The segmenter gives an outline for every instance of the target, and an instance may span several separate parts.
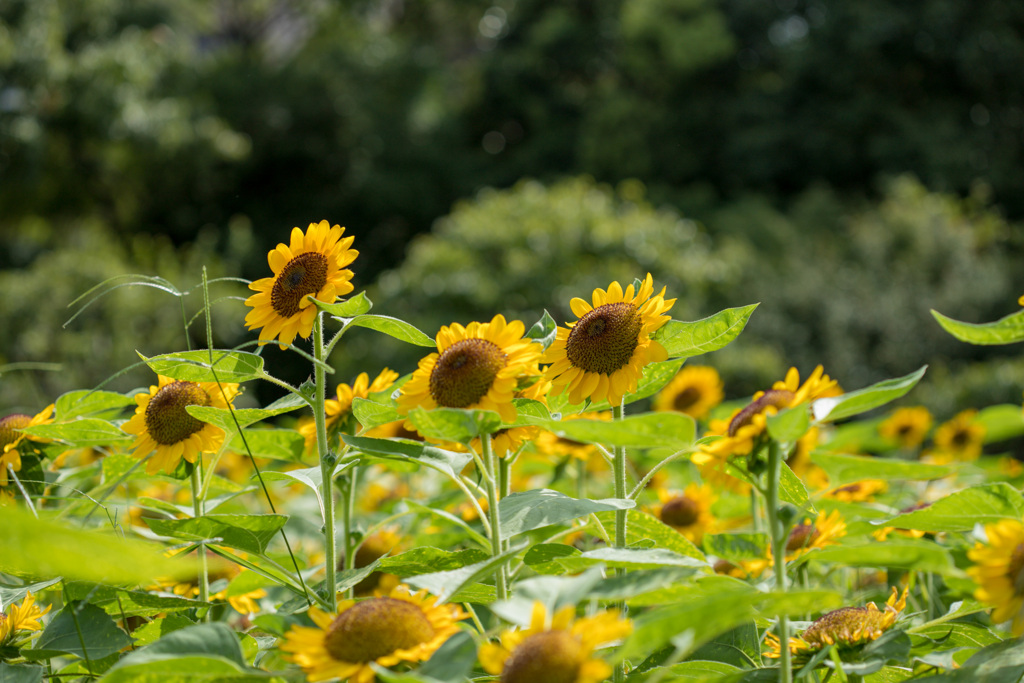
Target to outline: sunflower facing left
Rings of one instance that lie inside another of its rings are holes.
[[[158,385],[149,387],[149,393],[140,393],[135,396],[137,406],[135,415],[121,427],[124,431],[136,435],[133,447],[135,457],[140,458],[156,451],[147,464],[147,473],[172,472],[183,458],[193,464],[201,453],[215,452],[220,449],[225,435],[222,429],[193,417],[185,409],[190,405],[228,408],[239,391],[237,384],[198,383],[159,376]]]
[[[341,238],[345,229],[337,225],[331,226],[324,220],[317,224],[311,223],[304,234],[298,227],[292,228],[290,244],[281,243],[268,253],[268,261],[274,276],[252,282],[248,287],[257,292],[246,300],[246,305],[252,307],[245,320],[248,330],[260,328],[259,342],[262,346],[276,338],[282,350],[290,345],[297,335],[306,339],[310,337],[318,309],[307,296],[311,296],[324,303],[333,303],[338,297],[352,292],[352,271],[344,268],[355,260],[359,252],[350,248],[354,237]]]

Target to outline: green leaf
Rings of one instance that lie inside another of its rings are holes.
[[[417,575],[407,578],[407,583],[420,588],[425,588],[432,594],[438,597],[438,603],[444,603],[457,594],[462,589],[480,581],[492,574],[496,567],[506,562],[525,548],[524,544],[509,549],[498,555],[479,562],[456,569]]]
[[[39,659],[49,658],[58,653],[68,654],[83,658],[98,659],[117,652],[132,643],[132,639],[116,625],[112,618],[104,611],[96,606],[75,601],[70,603],[53,617],[31,651],[22,651],[26,658]]]
[[[293,462],[301,460],[305,445],[304,437],[294,430],[286,429],[243,429],[244,441],[241,435],[235,434],[229,444],[229,448],[242,454],[245,458],[250,453],[255,458],[265,458]]]
[[[1019,681],[1024,671],[1024,648],[1020,648],[1019,639],[1010,639],[986,647],[974,654],[958,669],[952,672],[936,676],[931,676],[914,679],[922,683],[1006,683]]]
[[[162,654],[153,656],[147,660],[112,668],[99,682],[101,683],[266,683],[270,679],[279,680],[270,673],[250,669],[246,669],[227,659],[215,656]]]
[[[999,643],[1003,640],[987,628],[967,623],[960,623],[954,622],[928,625],[915,629],[911,638],[918,637],[928,638],[932,640],[941,641],[943,646],[979,648]]]
[[[670,360],[648,364],[643,369],[636,391],[625,395],[623,399],[625,404],[630,404],[653,395],[665,387],[675,376],[687,358],[676,358]],[[610,409],[609,401],[599,401],[588,406],[588,411],[606,410]]]
[[[513,426],[533,425],[538,420],[551,420],[551,415],[547,407],[539,401],[531,399],[516,398],[512,400],[516,408],[517,414],[517,419]]]
[[[0,585],[0,611],[13,603],[20,602],[31,592],[35,597],[42,591],[55,585],[60,583],[61,579],[57,578],[38,582],[22,586],[12,586]]]
[[[382,571],[394,574],[402,578],[427,573],[460,568],[486,560],[489,554],[484,551],[476,548],[454,551],[450,551],[432,547],[420,547],[397,555],[381,558],[378,568]]]
[[[451,636],[418,670],[419,674],[440,681],[462,681],[467,679],[471,673],[477,659],[477,649],[475,641],[469,633],[462,631]]]
[[[130,653],[124,657],[116,668],[153,660],[162,655],[209,655],[221,657],[242,667],[246,666],[241,646],[234,630],[223,622],[214,622],[194,625],[173,631],[150,645]]]
[[[360,315],[350,320],[347,326],[362,327],[374,330],[410,344],[425,347],[435,347],[435,341],[417,328],[406,322],[393,317],[377,315]]]
[[[922,480],[939,479],[951,473],[952,468],[942,465],[935,465],[903,460],[864,456],[852,455],[816,450],[811,453],[812,461],[824,469],[828,476],[831,487],[868,479],[895,480]]]
[[[574,607],[584,600],[592,589],[602,581],[603,573],[600,568],[592,568],[574,576],[541,576],[531,577],[516,583],[515,591],[508,600],[497,602],[491,605],[491,610],[507,621],[520,626],[528,626],[531,620],[534,601],[540,601],[552,614],[569,605]]]
[[[964,489],[936,501],[929,507],[893,517],[881,524],[901,529],[912,529],[935,532],[946,531],[965,531],[973,529],[976,524],[989,524],[1005,519],[1020,520],[1024,513],[1024,499],[1018,491],[1007,483],[992,483]]]
[[[727,675],[741,671],[741,669],[733,665],[715,661],[705,661],[696,660],[678,663],[668,668],[672,681],[689,681],[706,682],[717,681]]]
[[[820,398],[811,405],[816,420],[820,422],[831,422],[860,414],[886,404],[905,395],[918,383],[925,373],[927,366],[922,366],[918,370],[903,377],[885,380],[865,388],[836,397]]]
[[[273,514],[247,515],[227,514],[225,515],[208,515],[198,518],[174,520],[147,519],[147,523],[152,531],[157,534],[192,541],[205,541],[263,555],[269,542],[287,522],[288,516]]]
[[[199,382],[239,383],[265,377],[263,357],[245,352],[214,349],[211,354],[214,362],[210,363],[210,350],[199,350],[165,354],[148,358],[138,354],[154,372],[174,379]]]
[[[1004,404],[986,407],[976,415],[974,422],[981,425],[985,428],[984,444],[995,443],[1024,435],[1024,412],[1018,404]]]
[[[883,543],[872,543],[861,545],[845,545],[816,549],[813,556],[816,561],[856,567],[868,567],[895,568],[943,574],[956,573],[952,558],[947,550],[931,541],[892,538]]]
[[[802,509],[806,509],[813,512],[815,508],[809,501],[807,488],[803,482],[791,469],[784,461],[780,469],[779,496],[781,500]]]
[[[633,508],[635,504],[633,500],[612,499],[596,500],[572,498],[554,490],[542,489],[512,494],[502,499],[499,504],[502,537],[507,538],[542,527],[566,522],[595,512]]]
[[[1013,313],[993,322],[976,324],[958,321],[948,317],[932,309],[931,312],[942,328],[959,340],[976,345],[1002,345],[1024,341],[1024,310]]]
[[[437,408],[430,410],[415,407],[408,416],[418,432],[426,437],[459,443],[467,443],[485,434],[492,434],[501,428],[502,421],[497,412],[482,410],[470,410],[450,408]]]
[[[758,304],[726,309],[704,319],[693,322],[686,322],[671,320],[660,328],[652,338],[657,341],[666,349],[669,358],[697,356],[723,348],[736,338],[743,330]]]
[[[686,448],[692,445],[695,435],[695,422],[690,416],[679,413],[666,411],[641,414],[611,421],[582,419],[570,420],[532,420],[533,424],[540,426],[559,437],[587,443],[597,443],[613,446]]]
[[[526,333],[526,337],[535,340],[541,344],[545,351],[555,339],[557,335],[557,324],[546,309],[542,316]]]
[[[324,512],[323,501],[321,492],[323,484],[322,475],[322,469],[318,466],[307,468],[303,468],[286,471],[273,471],[263,472],[262,476],[265,481],[286,481],[304,484],[312,490],[318,503],[321,515],[321,521],[324,521]]]
[[[362,453],[379,457],[417,463],[439,471],[454,479],[458,477],[461,472],[472,459],[472,454],[449,451],[417,442],[393,439],[383,439],[346,435],[342,434],[342,439],[348,444]]]
[[[66,393],[59,397],[55,403],[56,419],[62,423],[79,417],[92,416],[115,417],[124,407],[136,404],[132,398],[119,393],[95,390],[79,390]]]
[[[707,554],[731,561],[737,561],[749,559],[766,557],[770,542],[767,535],[763,533],[724,533],[705,535],[703,541],[703,546]]]
[[[687,582],[694,574],[694,569],[686,567],[669,567],[650,570],[635,571],[619,576],[610,576],[601,580],[594,588],[588,591],[587,596],[608,602],[627,601],[639,596],[656,591],[660,591]],[[517,583],[515,590],[519,591],[521,584]]]
[[[62,577],[104,583],[121,583],[130,584],[151,582],[153,576],[184,577],[194,572],[192,565],[164,557],[162,545],[90,530],[74,528],[46,519],[37,519],[27,512],[14,506],[0,507],[0,528],[4,528],[4,552],[0,554],[0,571],[22,576]]]
[[[631,547],[654,547],[668,549],[678,554],[703,560],[705,556],[696,546],[673,528],[665,524],[655,517],[645,512],[635,509],[629,509],[627,513],[627,545]],[[597,512],[596,517],[607,530],[614,529],[615,513],[611,512]]]
[[[272,409],[232,409],[193,405],[188,405],[185,410],[195,418],[223,429],[227,434],[237,434],[236,423],[243,428],[268,418],[295,410],[296,406],[288,406]]]
[[[311,297],[310,300],[318,309],[336,317],[344,319],[351,318],[367,313],[372,309],[372,303],[364,291],[342,302],[328,304]]]
[[[163,613],[209,607],[210,603],[174,595],[162,595],[144,590],[129,590],[87,582],[69,581],[66,585],[68,599],[87,601],[119,619],[123,616],[152,616]],[[191,576],[196,576],[194,567]]]
[[[151,620],[132,632],[132,636],[135,640],[135,645],[140,648],[150,644],[172,632],[196,624],[193,620],[183,615],[177,614],[170,614],[163,618]]]
[[[790,444],[796,443],[806,433],[810,426],[810,416],[806,405],[801,405],[767,417],[767,429],[770,437],[781,443]]]
[[[352,411],[357,420],[364,430],[371,429],[375,427],[402,419],[396,408],[393,404],[385,404],[354,396],[352,403]]]
[[[46,670],[44,666],[30,665],[19,665],[0,662],[0,683],[41,683],[43,679],[43,675]]]
[[[60,442],[71,447],[79,448],[111,445],[128,441],[134,438],[109,422],[98,418],[83,418],[63,423],[39,425],[22,429],[23,433]]]
[[[557,555],[548,562],[559,566],[565,571],[572,573],[580,572],[587,568],[600,565],[612,568],[637,569],[674,568],[689,568],[693,570],[707,566],[705,562],[695,558],[678,554],[668,550],[659,548],[642,549],[626,548],[602,548],[584,552],[565,546],[574,552],[567,553],[547,549],[534,553],[533,560],[544,559],[544,555],[549,553]],[[531,552],[540,547],[535,545]]]

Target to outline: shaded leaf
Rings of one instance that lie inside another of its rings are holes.
[[[54,616],[36,642],[33,650],[24,652],[25,656],[34,659],[50,658],[59,652],[89,659],[98,659],[117,652],[132,643],[132,639],[116,625],[112,618],[104,611],[96,606],[75,601],[70,603]]]
[[[635,504],[633,500],[607,499],[601,500],[575,499],[553,490],[543,489],[519,493],[514,493],[502,499],[499,504],[502,537],[507,538],[545,526],[566,522],[595,512],[633,508]]]
[[[510,548],[499,555],[487,559],[483,561],[452,570],[417,575],[408,578],[406,582],[417,587],[428,589],[430,593],[438,597],[438,603],[443,603],[457,595],[462,589],[480,581],[491,575],[497,567],[507,561],[525,548],[525,544]]]
[[[152,531],[157,534],[192,541],[207,541],[253,553],[260,554],[264,553],[269,542],[287,522],[287,516],[276,514],[244,515],[227,514],[225,515],[208,515],[199,518],[172,520],[147,519],[147,523]]]

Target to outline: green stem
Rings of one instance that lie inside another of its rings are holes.
[[[574,458],[575,462],[576,476],[576,497],[581,500],[587,498],[587,463],[585,459]]]
[[[775,441],[770,441],[768,449],[768,478],[766,494],[766,510],[774,562],[775,586],[778,591],[786,592],[786,569],[785,565],[786,539],[786,530],[779,516],[779,484],[781,476],[782,455],[781,450]],[[792,679],[791,657],[789,647],[789,621],[787,616],[781,614],[778,618],[777,633],[780,643],[780,660],[779,679],[780,683],[791,683]]]
[[[317,437],[317,447],[322,479],[321,490],[324,518],[325,558],[325,598],[331,613],[337,610],[336,582],[337,556],[335,533],[333,478],[335,459],[329,452],[327,436],[325,407],[326,395],[326,375],[323,364],[325,353],[323,338],[323,314],[319,311],[313,324],[313,348],[315,361],[314,366],[314,378],[315,386],[313,411]]]
[[[498,460],[493,451],[490,434],[484,434],[481,439],[483,454],[483,459],[487,466],[485,481],[488,497],[488,514],[490,525],[490,537],[492,549],[492,556],[501,555],[503,546],[501,534],[499,508],[501,483],[500,481]],[[496,591],[498,600],[507,600],[509,596],[507,581],[507,565],[503,563],[496,570]]]
[[[358,470],[358,466],[352,466],[349,472],[347,484],[343,489],[342,526],[342,535],[345,555],[344,559],[345,569],[351,571],[355,566],[356,545],[353,541],[352,527],[354,516]],[[346,590],[346,597],[350,599],[354,597],[354,586]]]
[[[193,504],[193,516],[197,519],[204,515],[204,498],[202,493],[200,469],[202,460],[200,459],[192,466],[191,481]],[[199,599],[203,602],[209,602],[209,583],[206,547],[204,543],[200,542],[197,549],[199,560],[198,580],[199,584]],[[209,611],[205,618],[209,619]]]
[[[623,500],[627,495],[626,469],[627,469],[625,446],[614,446],[613,455],[614,497]],[[627,509],[616,510],[615,539],[615,547],[623,549],[626,545]],[[622,683],[625,679],[625,671],[624,662],[620,662],[615,665],[613,672],[613,679],[615,683]],[[613,407],[613,421],[620,421],[624,419],[624,400],[620,400],[619,405]],[[617,606],[625,619],[628,609],[623,601]],[[626,572],[624,568],[619,568],[615,570],[617,576],[624,576]]]

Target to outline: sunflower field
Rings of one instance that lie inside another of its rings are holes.
[[[161,289],[186,330],[204,329],[208,345],[145,356],[121,372],[148,366],[152,384],[123,394],[100,384],[55,396],[35,413],[0,418],[0,682],[330,681],[424,683],[500,680],[504,683],[898,681],[1011,683],[1024,677],[1024,467],[1007,446],[1024,435],[1022,406],[1002,403],[942,416],[912,402],[926,367],[864,387],[843,387],[820,366],[802,374],[795,367],[751,396],[734,399],[714,367],[714,353],[740,336],[759,304],[745,301],[692,322],[672,318],[677,297],[650,272],[551,304],[571,309],[574,320],[509,320],[502,314],[425,331],[379,310],[351,284],[359,255],[353,236],[326,220],[293,229],[268,255],[266,277],[253,281],[196,274],[187,292],[158,277],[113,278],[84,293],[75,316],[89,316],[91,303],[124,286]],[[416,368],[367,367],[354,378],[338,378],[334,366],[357,335],[365,345],[421,347]],[[1024,310],[986,324],[963,323],[933,310],[934,322],[962,344],[995,345],[1024,341]],[[261,352],[270,345],[289,351],[310,367],[301,385],[282,380]],[[246,327],[254,337],[235,348],[214,348],[213,325]],[[252,404],[252,386],[272,384],[284,397],[262,406]]]

